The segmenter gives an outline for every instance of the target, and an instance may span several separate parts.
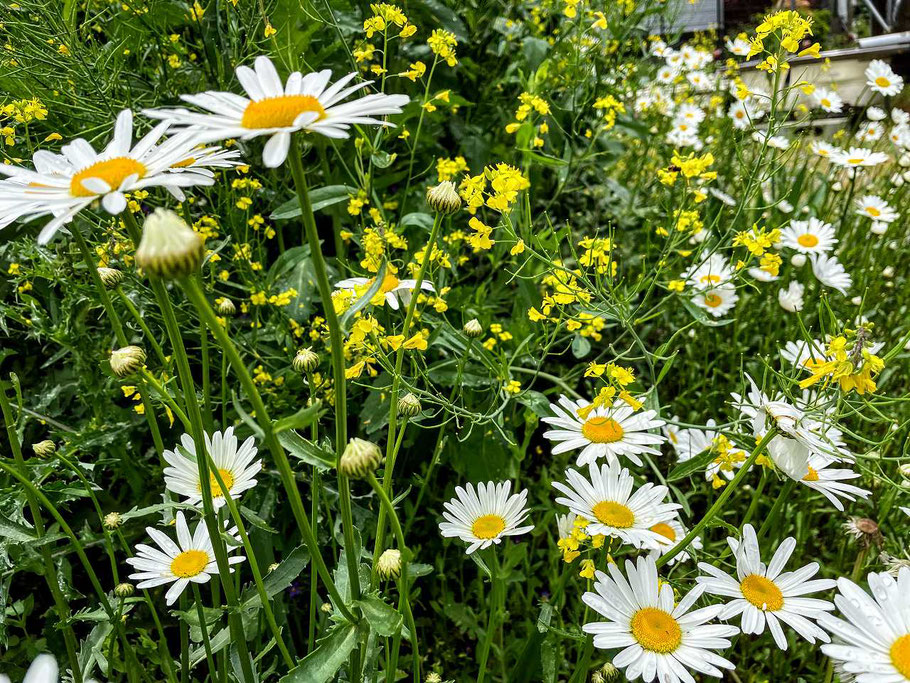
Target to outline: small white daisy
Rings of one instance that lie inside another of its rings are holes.
[[[812,99],[816,106],[829,113],[837,113],[841,111],[843,107],[843,101],[836,91],[826,88],[817,88],[812,95]]]
[[[739,34],[736,38],[732,40],[728,38],[725,42],[726,47],[733,55],[744,57],[748,55],[752,46],[744,34]]]
[[[182,187],[213,184],[212,172],[205,169],[174,169],[174,165],[186,159],[198,142],[192,134],[179,134],[160,142],[168,127],[167,123],[159,124],[133,145],[133,114],[126,109],[117,116],[112,141],[99,153],[84,139],[77,139],[63,146],[60,155],[44,151],[36,152],[33,158],[34,170],[12,165],[0,164],[0,174],[10,178],[0,183],[0,229],[19,219],[27,221],[49,215],[54,217],[42,229],[38,238],[39,244],[46,244],[62,226],[70,222],[74,216],[98,199],[107,213],[118,215],[127,207],[126,193],[158,186],[166,187],[179,201],[183,199]]]
[[[856,213],[861,216],[870,218],[878,222],[891,223],[899,217],[898,213],[884,200],[880,197],[875,195],[866,195],[856,200],[857,208]]]
[[[679,504],[663,502],[668,492],[667,487],[645,483],[633,493],[634,481],[632,475],[615,460],[600,467],[593,463],[588,466],[589,480],[576,470],[566,469],[567,484],[555,481],[552,486],[565,496],[556,497],[556,503],[566,506],[571,512],[588,520],[589,524],[585,530],[589,535],[602,535],[618,538],[621,542],[637,548],[657,549],[666,542],[666,538],[652,528],[660,522],[666,522],[674,517]]]
[[[869,149],[853,147],[847,150],[839,150],[831,154],[831,158],[834,163],[847,168],[872,167],[883,163],[891,159],[887,154],[880,152],[876,152]]]
[[[844,512],[844,506],[840,498],[852,502],[859,498],[867,499],[871,494],[869,491],[844,482],[859,478],[861,475],[848,468],[831,468],[830,466],[835,460],[820,454],[812,454],[808,462],[808,473],[800,479],[800,483],[822,494],[840,511]]]
[[[822,221],[815,217],[811,217],[806,221],[800,221],[794,220],[781,231],[781,243],[785,246],[803,254],[820,253],[826,253],[832,250],[838,241],[834,229],[831,224]]]
[[[820,340],[813,340],[810,344],[804,340],[798,340],[796,341],[788,341],[780,351],[782,358],[798,368],[805,370],[809,370],[809,366],[814,363],[825,362],[827,359],[825,352],[825,346]]]
[[[842,666],[843,670],[854,676],[855,683],[910,683],[910,568],[901,567],[896,578],[886,573],[869,573],[868,580],[871,596],[847,578],[841,578],[836,582],[840,593],[833,599],[844,620],[828,614],[821,615],[817,621],[834,636],[834,642],[822,646],[823,653]]]
[[[810,143],[810,148],[812,152],[821,157],[826,158],[831,157],[842,150],[827,142],[820,140],[816,140]]]
[[[641,677],[645,683],[656,680],[662,683],[694,683],[693,671],[716,677],[722,677],[722,669],[734,669],[733,664],[711,650],[730,648],[729,638],[740,632],[736,627],[722,624],[709,624],[724,608],[720,604],[690,611],[705,590],[698,585],[675,604],[673,587],[666,583],[660,583],[654,559],[645,555],[638,558],[636,564],[626,559],[624,576],[617,564],[608,565],[609,575],[598,570],[593,592],[585,592],[583,602],[607,620],[583,624],[583,631],[592,635],[594,647],[610,650],[622,649],[612,660],[612,665],[624,671],[627,680],[633,681]]]
[[[797,280],[791,281],[786,289],[780,289],[778,293],[778,301],[780,306],[785,310],[789,312],[798,312],[802,310],[804,306],[804,287]]]
[[[528,493],[526,489],[518,493],[510,495],[511,481],[497,482],[477,483],[476,492],[473,484],[469,483],[464,488],[457,486],[455,490],[456,497],[445,503],[444,520],[439,525],[441,536],[448,538],[457,537],[469,544],[467,554],[501,543],[504,537],[521,535],[533,530],[533,525],[519,527],[529,513],[526,505]]]
[[[893,96],[899,94],[903,87],[903,79],[895,73],[887,63],[881,60],[877,59],[871,61],[865,71],[865,75],[867,80],[866,85],[873,91],[885,96]]]
[[[683,540],[688,533],[688,529],[686,529],[677,516],[665,522],[660,522],[652,526],[651,530],[656,532],[665,539],[664,543],[657,549],[651,552],[652,559],[656,559],[665,554]],[[684,562],[690,559],[689,553],[685,549],[669,560],[668,565],[672,566],[680,562]],[[701,538],[695,536],[688,547],[697,550],[701,550],[703,546]]]
[[[727,260],[723,255],[714,252],[706,259],[693,265],[679,276],[685,280],[687,285],[694,287],[700,290],[711,290],[733,279],[734,273]]]
[[[137,544],[135,557],[127,558],[126,562],[139,571],[128,577],[139,581],[136,588],[145,589],[173,582],[166,594],[166,605],[172,605],[191,582],[199,584],[205,583],[219,574],[212,545],[205,523],[201,519],[191,535],[182,511],[176,513],[176,543],[168,536],[154,527],[146,527],[147,534],[157,543],[158,549],[145,544]],[[229,556],[228,563],[233,566],[243,561],[245,556]],[[225,532],[234,537],[237,531],[235,527]],[[234,549],[227,546],[228,553]]]
[[[542,435],[546,438],[558,444],[551,449],[554,455],[581,448],[576,461],[577,466],[593,463],[602,458],[615,463],[621,455],[640,466],[644,463],[637,455],[644,453],[656,455],[660,453],[657,447],[666,440],[664,436],[653,432],[665,424],[652,409],[637,412],[630,406],[617,403],[610,407],[598,406],[588,412],[584,420],[579,415],[579,410],[584,414],[591,404],[585,400],[573,401],[562,395],[556,404],[550,404],[550,408],[556,415],[552,417],[543,417],[542,421],[553,427]]]
[[[228,92],[209,91],[193,95],[182,95],[181,99],[207,111],[201,114],[184,108],[144,110],[145,115],[198,131],[200,141],[211,142],[233,138],[247,140],[261,136],[270,136],[263,150],[263,163],[268,167],[279,167],[286,158],[290,143],[290,135],[296,131],[314,132],[332,138],[347,138],[350,125],[361,124],[392,125],[376,117],[399,113],[409,100],[407,95],[372,94],[344,103],[345,98],[371,84],[366,81],[347,86],[357,76],[356,72],[346,75],[330,86],[331,71],[325,70],[305,75],[294,71],[283,84],[272,61],[267,56],[258,56],[252,69],[246,66],[237,66],[236,75],[248,97]]]
[[[257,484],[255,477],[262,469],[261,460],[256,459],[257,451],[254,438],[249,436],[238,448],[238,440],[233,432],[233,427],[228,427],[224,432],[216,431],[211,436],[204,434],[206,450],[224,483],[228,488],[227,494],[234,500]],[[181,436],[181,444],[175,451],[165,450],[162,455],[169,466],[164,469],[165,486],[169,491],[186,497],[185,503],[199,507],[202,501],[202,489],[196,459],[197,455],[193,438],[186,433]],[[214,508],[218,509],[226,504],[225,495],[214,475],[210,472],[209,476]]]
[[[828,601],[803,597],[808,594],[835,587],[834,580],[822,579],[810,580],[819,570],[819,564],[814,562],[794,571],[782,573],[796,546],[796,538],[788,537],[781,543],[767,566],[762,562],[755,530],[750,523],[743,527],[742,543],[731,537],[727,539],[736,559],[737,575],[735,579],[724,572],[706,563],[698,563],[699,569],[709,575],[695,579],[711,594],[733,598],[724,608],[719,618],[726,620],[742,614],[741,625],[743,633],[759,635],[768,627],[778,647],[786,651],[788,644],[780,622],[789,625],[799,635],[813,645],[818,640],[826,643],[830,640],[829,635],[812,621],[826,612],[834,609],[834,605]]]
[[[739,299],[736,289],[733,284],[727,284],[695,293],[690,300],[697,306],[705,310],[711,315],[716,318],[722,317],[732,309]]]
[[[416,285],[416,279],[399,280],[394,273],[387,271],[384,276],[379,290],[375,298],[380,300],[376,303],[386,302],[392,310],[399,310],[399,299],[406,307],[410,301],[413,290]],[[354,277],[339,281],[334,285],[338,289],[354,291],[356,296],[360,296],[370,289],[375,282],[375,278]],[[426,291],[435,292],[433,284],[425,280],[421,284],[421,289]]]
[[[811,254],[810,257],[813,273],[818,281],[825,286],[832,288],[846,295],[848,289],[852,286],[852,278],[845,270],[843,266],[838,260],[836,256],[830,256],[823,254]]]
[[[863,124],[857,132],[857,139],[862,142],[873,142],[881,138],[884,132],[884,127],[877,122],[873,121],[870,121]]]

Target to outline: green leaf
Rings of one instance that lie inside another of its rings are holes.
[[[358,630],[355,625],[347,623],[335,626],[326,637],[317,642],[317,647],[300,662],[300,664],[280,679],[279,683],[326,683],[331,680],[346,661],[358,640]]]
[[[8,519],[5,515],[0,515],[0,538],[15,542],[24,543],[31,543],[35,541],[37,537],[34,531],[28,527]]]
[[[309,197],[313,211],[317,211],[349,199],[351,195],[357,195],[358,189],[354,187],[343,185],[333,185],[317,188],[309,191]],[[269,217],[273,220],[285,220],[302,215],[297,196],[277,208]]]
[[[403,216],[400,222],[401,227],[417,226],[427,231],[428,232],[432,230],[434,219],[432,215],[425,213],[412,212]]]
[[[550,408],[550,403],[546,396],[540,392],[532,390],[528,390],[523,392],[516,397],[516,401],[528,407],[533,413],[539,417],[552,417],[552,412]]]
[[[697,455],[675,466],[668,475],[667,481],[675,481],[687,477],[696,472],[702,470],[715,459],[716,455],[710,448]]]
[[[333,468],[335,464],[335,458],[334,454],[322,448],[313,442],[302,437],[296,431],[290,430],[278,434],[278,439],[281,445],[294,457],[323,471]]]
[[[313,404],[302,408],[292,415],[273,421],[273,432],[276,434],[292,429],[299,429],[307,427],[317,419],[322,404],[318,401]]]
[[[263,584],[266,594],[271,597],[287,589],[291,584],[309,564],[311,557],[309,550],[302,544],[296,548],[263,578]],[[260,594],[252,587],[245,591],[245,598],[242,604],[242,610],[252,609],[261,607]]]
[[[396,610],[384,602],[375,593],[364,597],[354,603],[360,607],[364,617],[368,622],[373,630],[380,636],[387,637],[394,635],[402,625],[402,615]]]
[[[572,352],[574,357],[579,359],[583,358],[589,354],[591,350],[591,343],[587,338],[580,335],[575,335],[571,346]]]

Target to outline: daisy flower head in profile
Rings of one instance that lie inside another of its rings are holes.
[[[874,195],[866,195],[856,200],[857,208],[856,213],[861,216],[866,217],[878,222],[891,223],[899,217],[898,213],[881,197]]]
[[[637,465],[644,465],[638,455],[645,454],[659,455],[658,446],[666,440],[657,430],[666,423],[657,417],[657,412],[653,410],[636,411],[630,406],[623,404],[590,408],[591,403],[583,399],[574,401],[562,395],[556,404],[549,404],[554,416],[541,418],[553,428],[545,432],[542,436],[556,443],[551,452],[555,455],[581,448],[576,460],[577,466],[583,466],[604,458],[611,462],[617,462],[620,456],[625,457]]]
[[[612,664],[619,669],[623,669],[627,680],[634,681],[640,677],[646,683],[657,680],[661,683],[694,683],[693,672],[722,678],[722,669],[734,669],[733,664],[712,650],[730,648],[730,638],[740,632],[735,626],[709,623],[725,608],[722,604],[691,610],[705,589],[698,585],[675,604],[673,587],[659,580],[655,560],[649,556],[640,556],[635,563],[626,559],[625,573],[614,563],[608,565],[609,574],[597,570],[593,591],[584,593],[582,601],[605,620],[583,624],[583,631],[593,635],[593,645],[599,649],[620,650],[612,659]]]
[[[823,285],[836,290],[845,295],[852,285],[852,278],[839,261],[836,256],[831,256],[824,254],[811,254],[809,258],[811,263],[813,273],[817,280]]]
[[[732,280],[734,273],[727,260],[723,255],[714,252],[706,259],[693,265],[681,274],[680,278],[685,280],[686,284],[700,290],[708,290],[713,289]]]
[[[500,544],[505,537],[522,535],[532,530],[534,525],[519,526],[530,513],[526,507],[528,493],[526,489],[511,495],[511,481],[478,483],[476,488],[469,482],[465,487],[457,486],[455,490],[456,497],[445,503],[444,521],[439,524],[441,536],[448,538],[459,538],[468,544],[467,554],[471,554],[480,549],[485,549],[494,544]]]
[[[621,466],[617,460],[599,467],[592,462],[588,468],[588,478],[575,469],[566,469],[567,483],[554,482],[553,487],[564,496],[556,497],[556,503],[566,506],[573,513],[589,522],[585,530],[589,535],[610,536],[636,548],[658,549],[667,542],[667,537],[654,530],[655,525],[671,520],[681,506],[677,504],[664,502],[668,492],[667,487],[646,483],[633,492],[634,480],[629,471]]]
[[[899,94],[903,87],[903,81],[902,77],[898,76],[887,63],[878,59],[871,61],[865,71],[866,84],[872,91],[885,96],[893,96]]]
[[[655,560],[669,551],[685,538],[689,530],[683,525],[678,516],[664,522],[659,522],[650,528],[666,539],[658,549],[652,550],[651,555]],[[672,566],[680,562],[684,562],[690,559],[689,553],[684,550],[669,560],[668,565]],[[696,536],[687,547],[696,550],[700,550],[704,547],[701,538]]]
[[[257,484],[256,476],[262,469],[261,460],[257,459],[257,449],[254,438],[250,436],[240,446],[231,426],[223,432],[217,431],[210,435],[205,433],[205,448],[210,458],[210,469],[213,464],[228,491],[223,490],[213,473],[209,472],[210,488],[215,510],[226,504],[226,494],[234,500]],[[165,486],[170,491],[186,498],[185,503],[199,507],[202,503],[202,487],[196,459],[198,455],[193,438],[188,434],[182,434],[180,445],[174,451],[166,450],[162,454],[169,466],[164,469]]]
[[[810,150],[819,157],[828,158],[833,156],[841,150],[835,146],[823,140],[815,140],[810,143]]]
[[[183,108],[144,110],[147,116],[197,131],[200,141],[211,142],[233,138],[248,140],[262,136],[269,136],[263,151],[263,163],[270,168],[279,167],[286,160],[292,132],[300,131],[314,132],[332,138],[348,138],[351,125],[393,125],[376,117],[400,113],[410,98],[405,95],[370,94],[344,103],[345,98],[370,85],[370,81],[348,84],[358,76],[356,72],[347,74],[330,86],[331,71],[325,70],[304,75],[293,71],[284,83],[271,60],[265,56],[258,56],[253,67],[239,66],[236,70],[237,77],[247,96],[222,91],[209,91],[193,95],[182,95],[181,99],[205,111],[201,113]]]
[[[804,286],[796,280],[792,280],[789,284],[787,288],[778,290],[778,301],[780,306],[785,310],[792,313],[801,311],[804,306]]]
[[[823,613],[818,623],[832,634],[833,642],[822,646],[822,652],[832,660],[857,683],[908,683],[910,679],[910,587],[910,568],[901,566],[895,578],[887,573],[870,573],[867,578],[870,594],[865,591],[852,581],[842,577],[837,580],[838,593],[833,600],[843,618]]]
[[[130,575],[129,579],[138,580],[137,588],[146,589],[169,583],[173,584],[166,593],[166,605],[171,606],[191,582],[199,584],[206,583],[218,573],[212,542],[204,522],[200,520],[191,534],[182,511],[176,513],[176,543],[164,532],[152,527],[146,527],[147,534],[156,542],[157,548],[144,544],[136,545],[136,556],[125,560],[138,571]],[[229,556],[228,565],[235,565],[247,558],[243,556]],[[236,538],[237,528],[226,529],[227,534]],[[227,553],[234,549],[227,545]]]
[[[877,152],[869,149],[856,147],[852,147],[847,150],[839,150],[831,155],[832,162],[845,168],[852,169],[863,167],[873,167],[886,162],[891,158],[883,152]]]
[[[399,310],[400,303],[407,306],[410,301],[416,283],[416,279],[407,279],[401,280],[387,267],[380,286],[372,303],[377,304],[385,303],[393,310]],[[352,291],[358,298],[366,293],[374,284],[377,278],[353,277],[336,282],[335,287],[340,290]],[[421,289],[430,292],[436,292],[432,282],[424,281],[421,284]]]
[[[827,253],[832,250],[838,241],[834,229],[831,224],[825,222],[815,217],[811,217],[806,221],[792,220],[781,232],[781,242],[784,246],[795,250],[800,253],[806,254],[817,253]]]
[[[816,88],[811,97],[814,104],[826,112],[831,113],[839,113],[843,107],[843,101],[836,91],[826,88]]]
[[[0,183],[0,229],[19,219],[27,221],[45,216],[53,217],[42,229],[38,238],[39,245],[48,243],[59,229],[85,208],[99,200],[105,211],[113,215],[120,214],[127,206],[126,193],[158,186],[166,188],[178,199],[183,198],[182,187],[213,185],[212,173],[206,169],[181,169],[177,173],[173,167],[188,158],[198,141],[192,133],[178,134],[162,142],[168,123],[159,124],[137,142],[133,143],[133,115],[128,109],[117,115],[112,139],[101,152],[97,152],[86,140],[79,138],[63,146],[60,154],[40,150],[33,155],[34,170],[10,164],[0,164],[0,174],[9,177]]]
[[[751,46],[745,33],[741,33],[732,40],[728,38],[725,42],[726,48],[734,55],[742,57],[746,57],[750,53]]]
[[[817,339],[810,342],[801,339],[796,341],[787,341],[784,347],[780,349],[780,354],[783,359],[800,369],[809,370],[812,365],[827,361],[828,359],[825,352],[826,345]]]
[[[708,575],[698,577],[696,582],[712,594],[732,598],[723,609],[720,618],[726,620],[742,614],[741,625],[743,633],[758,635],[764,632],[767,625],[777,646],[783,651],[789,647],[781,623],[788,625],[799,635],[810,643],[830,641],[828,634],[813,622],[819,615],[834,609],[834,605],[827,601],[803,596],[835,587],[834,580],[821,579],[809,580],[819,572],[819,565],[813,562],[791,572],[783,571],[796,546],[796,539],[790,536],[782,542],[767,565],[762,562],[757,537],[753,525],[745,524],[741,542],[731,537],[727,539],[736,559],[737,571],[735,578],[706,563],[698,563],[699,569]]]
[[[840,498],[852,503],[858,498],[867,499],[872,492],[845,482],[861,477],[861,475],[848,468],[835,468],[829,467],[838,460],[822,454],[813,453],[810,457],[808,463],[808,473],[800,479],[800,483],[820,493],[840,511],[843,512],[845,508]]]

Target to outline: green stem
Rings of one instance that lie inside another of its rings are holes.
[[[795,480],[789,478],[775,501],[770,511],[756,534],[757,538],[762,538],[767,531],[774,525],[797,483]]]
[[[486,675],[487,664],[493,639],[500,622],[500,613],[504,599],[504,588],[498,560],[496,556],[496,551],[495,547],[491,549],[492,562],[490,567],[492,587],[489,606],[490,612],[487,627],[479,654],[479,667],[477,683],[483,683]]]
[[[209,674],[211,679],[214,680],[217,669],[213,655],[203,606],[202,599],[198,584],[191,582],[192,590],[201,632],[206,659],[209,667]]]
[[[115,290],[121,302],[139,326],[162,366],[166,368],[169,365],[167,359],[160,345],[136,307],[119,286]]]
[[[765,434],[732,480],[726,486],[716,501],[703,517],[681,541],[669,551],[655,561],[658,568],[662,567],[671,559],[687,548],[690,543],[697,537],[708,524],[723,508],[727,500],[745,477],[751,467],[777,433],[776,429],[772,427]]]

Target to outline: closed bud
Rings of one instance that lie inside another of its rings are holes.
[[[480,322],[475,317],[464,324],[463,331],[468,337],[475,338],[480,337],[483,333],[483,328]]]
[[[112,289],[118,286],[124,278],[122,271],[113,268],[99,267],[97,270],[99,277],[106,288]]]
[[[350,478],[363,478],[378,468],[382,462],[383,457],[379,446],[371,442],[357,438],[352,438],[347,445],[338,463],[338,471],[343,475]]]
[[[103,519],[103,524],[105,528],[109,530],[113,530],[119,528],[122,524],[122,518],[119,512],[112,512],[105,515]]]
[[[412,393],[408,393],[398,400],[397,407],[398,413],[406,417],[413,417],[419,414],[421,410],[421,405],[419,399]]]
[[[218,299],[216,303],[218,313],[225,316],[233,316],[236,312],[236,307],[232,300],[225,297]]]
[[[395,549],[387,549],[382,553],[377,562],[376,567],[377,574],[383,579],[387,580],[391,578],[398,578],[401,573],[401,554],[399,550]]]
[[[797,253],[792,256],[790,260],[792,265],[797,268],[801,267],[806,264],[807,259],[805,255],[800,253]]]
[[[115,587],[114,592],[117,597],[123,598],[130,597],[134,593],[135,589],[133,585],[129,583],[120,583]]]
[[[298,372],[312,372],[318,365],[320,360],[318,354],[313,351],[309,346],[307,348],[298,350],[292,362],[292,367]]]
[[[56,451],[56,444],[51,440],[46,439],[32,445],[32,449],[36,456],[43,458],[51,457]]]
[[[136,263],[151,276],[166,279],[177,279],[185,277],[197,271],[202,262],[204,251],[203,240],[173,211],[159,208],[146,218],[140,243],[135,254]]]
[[[461,207],[462,203],[455,186],[451,181],[443,181],[436,186],[427,189],[426,200],[429,206],[435,211],[441,214],[446,215],[452,214],[458,211]]]
[[[141,347],[131,345],[112,351],[110,358],[110,366],[115,375],[119,378],[124,378],[138,371],[143,365],[146,359],[146,355],[144,351]]]
[[[323,603],[320,608],[323,613],[331,614],[333,612],[333,608],[331,604],[332,603]]]
[[[899,470],[900,474],[904,477],[910,479],[910,463],[907,463],[900,465]]]
[[[431,672],[427,674],[425,679],[425,683],[442,683],[441,675],[435,672]]]

